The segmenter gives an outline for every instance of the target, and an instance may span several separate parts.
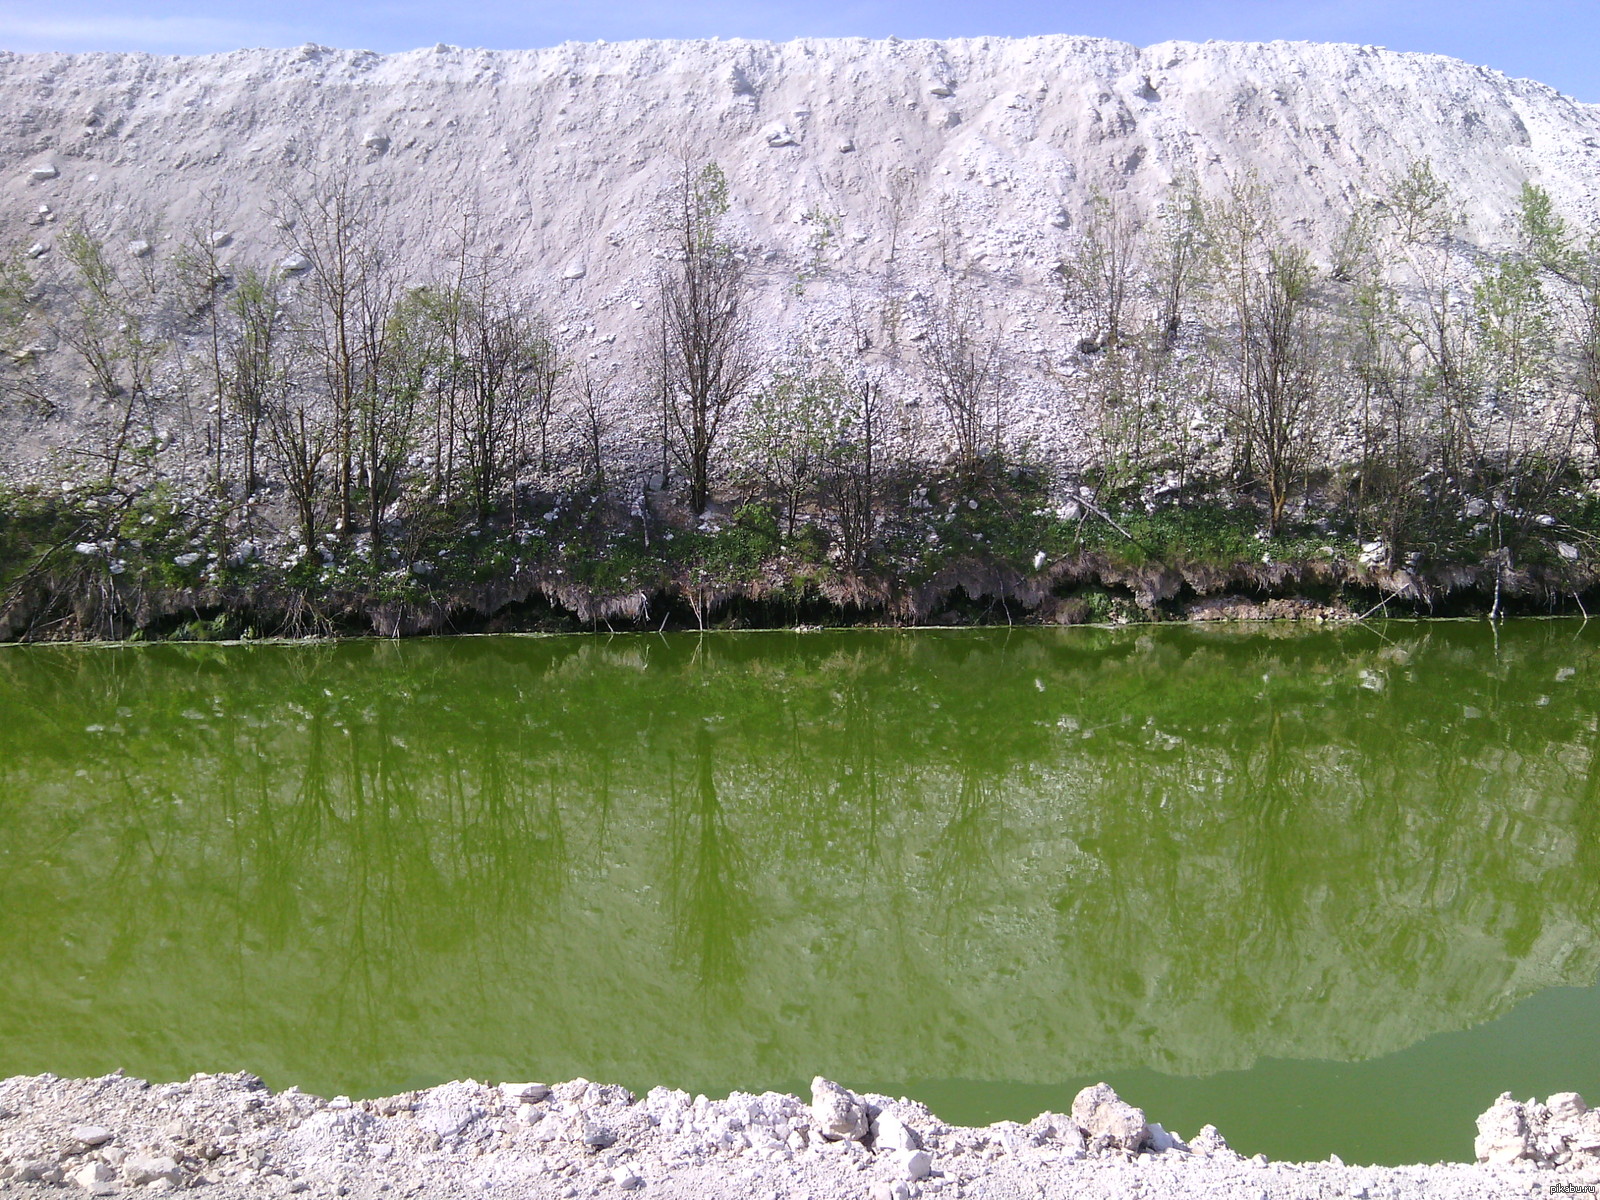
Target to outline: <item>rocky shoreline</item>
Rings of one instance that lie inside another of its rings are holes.
[[[1044,1113],[1025,1125],[1006,1121],[982,1128],[950,1127],[919,1103],[851,1092],[819,1076],[809,1103],[794,1095],[736,1093],[719,1101],[658,1087],[640,1099],[621,1087],[578,1079],[556,1085],[455,1082],[381,1099],[317,1098],[293,1088],[275,1094],[250,1074],[197,1075],[185,1082],[157,1084],[118,1074],[95,1079],[20,1076],[0,1082],[0,1196],[156,1194],[181,1190],[217,1197],[584,1197],[628,1194],[700,1200],[752,1197],[781,1200],[1060,1197],[1119,1200],[1148,1196],[1196,1196],[1247,1200],[1440,1197],[1456,1200],[1542,1194],[1593,1194],[1600,1183],[1600,1119],[1575,1092],[1521,1104],[1505,1094],[1478,1121],[1477,1162],[1393,1167],[1244,1159],[1209,1125],[1185,1142],[1101,1084],[1078,1093],[1069,1114]]]

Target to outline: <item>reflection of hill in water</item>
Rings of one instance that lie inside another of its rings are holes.
[[[847,1078],[953,1077],[1039,1082],[1139,1065],[1196,1074],[1246,1066],[1259,1056],[1362,1059],[1489,1019],[1546,985],[1591,982],[1600,966],[1600,766],[1595,636],[1537,622],[1490,634],[1471,625],[1277,635],[1190,629],[471,641],[312,647],[14,650],[0,655],[0,705],[12,740],[0,780],[0,1072],[128,1068],[158,1075],[241,1066],[317,1088],[378,1090],[465,1073],[599,1077],[710,1088],[787,1081],[821,1070]]]

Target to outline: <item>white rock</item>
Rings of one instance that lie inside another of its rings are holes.
[[[1071,1111],[1074,1122],[1085,1132],[1088,1142],[1094,1149],[1113,1148],[1135,1152],[1147,1144],[1148,1134],[1144,1113],[1139,1109],[1122,1101],[1110,1086],[1102,1082],[1080,1091],[1074,1100]]]
[[[1224,1136],[1216,1130],[1215,1125],[1201,1125],[1199,1133],[1189,1140],[1189,1149],[1196,1154],[1202,1154],[1209,1158],[1237,1157]]]
[[[52,163],[45,163],[35,166],[30,172],[30,179],[35,182],[43,182],[56,179],[60,173],[58,168]]]
[[[68,1177],[70,1181],[88,1190],[99,1191],[103,1185],[108,1184],[115,1178],[114,1169],[102,1162],[93,1162],[84,1165],[71,1173]]]
[[[157,1157],[132,1157],[124,1163],[123,1174],[126,1181],[136,1186],[140,1186],[162,1181],[173,1184],[182,1182],[182,1170],[172,1157],[161,1156]]]
[[[311,261],[304,255],[296,253],[285,257],[279,264],[280,270],[287,274],[295,274],[302,273],[310,269],[312,265]]]
[[[932,1161],[928,1151],[921,1149],[895,1151],[894,1158],[898,1169],[907,1180],[914,1182],[927,1178],[932,1169]]]
[[[31,244],[26,253],[30,259],[37,259],[48,253],[50,249],[49,245],[41,242]]]
[[[866,1110],[859,1098],[841,1086],[818,1075],[813,1079],[811,1111],[816,1129],[828,1140],[858,1141],[867,1135],[869,1126]]]
[[[762,134],[768,146],[776,148],[781,147],[796,146],[800,143],[788,125],[779,123],[767,127]]]
[[[199,552],[190,552],[175,556],[174,560],[175,564],[181,567],[189,567],[194,565],[202,559],[203,555]]]
[[[643,1186],[643,1179],[626,1166],[619,1166],[612,1171],[612,1179],[616,1186],[623,1190],[633,1190]]]
[[[74,1127],[70,1132],[73,1140],[89,1147],[99,1146],[112,1140],[115,1136],[114,1130],[98,1125],[87,1124]],[[99,549],[94,543],[79,543],[78,553],[92,553]],[[86,545],[89,549],[85,550]]]
[[[367,132],[362,143],[365,148],[379,155],[386,153],[390,146],[390,138],[384,132],[375,130]]]
[[[898,1181],[892,1182],[879,1181],[873,1184],[869,1190],[869,1200],[909,1200],[910,1190],[905,1182]]]
[[[1149,1132],[1148,1148],[1157,1153],[1163,1153],[1176,1150],[1180,1151],[1189,1149],[1184,1142],[1174,1134],[1167,1131],[1160,1123],[1149,1123],[1147,1127]]]
[[[1580,1093],[1574,1092],[1564,1092],[1551,1095],[1545,1103],[1552,1120],[1563,1120],[1576,1119],[1590,1110]]]
[[[507,1101],[537,1103],[544,1100],[549,1094],[550,1090],[548,1086],[541,1083],[502,1083],[499,1089]]]
[[[1474,1143],[1474,1152],[1479,1162],[1491,1164],[1507,1164],[1515,1162],[1529,1155],[1528,1125],[1523,1105],[1514,1100],[1510,1093],[1503,1093],[1492,1106],[1477,1118],[1478,1133]]]
[[[881,1151],[919,1150],[923,1148],[923,1142],[919,1134],[895,1115],[885,1112],[872,1119],[871,1126],[874,1147]]]
[[[212,248],[221,248],[230,244],[233,239],[233,235],[230,231],[222,230],[212,232],[209,236],[209,243]]]
[[[151,243],[143,239],[135,239],[127,243],[126,249],[129,257],[140,258],[149,256],[153,249]]]
[[[576,280],[584,278],[588,272],[585,264],[581,262],[574,262],[563,271],[562,278],[568,280]]]
[[[1570,561],[1576,561],[1579,557],[1579,551],[1577,547],[1569,543],[1563,542],[1557,542],[1556,547],[1557,553],[1563,560]]]

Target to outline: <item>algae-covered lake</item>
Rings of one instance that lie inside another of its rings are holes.
[[[802,1089],[813,1074],[924,1100],[951,1121],[1025,1120],[1102,1078],[1182,1135],[1212,1121],[1245,1154],[1390,1162],[1471,1158],[1472,1119],[1501,1092],[1600,1091],[1600,623],[1533,621],[1314,628],[1127,628],[470,639],[304,645],[5,648],[0,667],[0,1073],[100,1074],[118,1067],[155,1079],[238,1068],[326,1094],[375,1095],[452,1079],[591,1078],[702,1091]]]

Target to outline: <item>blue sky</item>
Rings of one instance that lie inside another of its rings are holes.
[[[195,53],[265,45],[288,46],[308,41],[389,52],[442,42],[498,48],[536,47],[571,40],[722,36],[781,39],[803,36],[936,37],[1073,33],[1117,38],[1143,45],[1171,38],[1244,40],[1293,39],[1360,42],[1451,55],[1545,82],[1588,102],[1600,102],[1600,0],[1531,0],[1503,3],[1476,0],[996,0],[471,0],[467,3],[351,0],[146,0],[0,0],[0,47],[18,50],[146,50],[162,53]]]

